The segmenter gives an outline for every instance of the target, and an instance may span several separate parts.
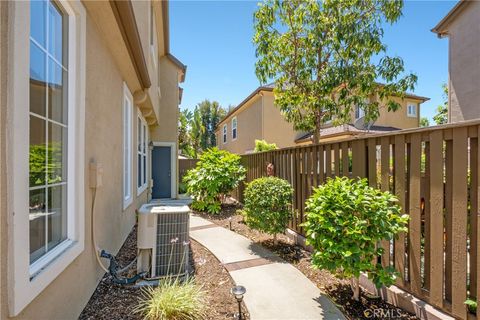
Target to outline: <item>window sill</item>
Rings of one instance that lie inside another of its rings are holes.
[[[145,185],[137,189],[137,196],[140,196],[147,188],[148,184],[145,184]]]
[[[407,114],[407,117],[412,118],[417,118],[417,115],[411,115]]]
[[[131,197],[127,199],[124,199],[123,204],[123,210],[127,209],[133,202],[133,197]]]
[[[31,264],[29,269],[30,275],[30,280],[32,280],[51,264],[55,260],[60,258],[67,250],[73,246],[75,242],[70,239],[68,239],[63,241],[63,242],[59,244],[52,250],[47,253],[32,264]]]

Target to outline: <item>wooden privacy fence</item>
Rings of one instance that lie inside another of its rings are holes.
[[[179,159],[179,181],[182,182],[183,178],[187,171],[195,167],[197,162],[198,162],[198,159]]]
[[[480,255],[478,237],[480,232],[479,209],[480,194],[479,190],[480,158],[479,154],[480,120],[420,129],[405,130],[379,135],[371,135],[353,139],[277,150],[242,156],[242,161],[247,169],[246,183],[266,175],[266,164],[273,163],[275,167],[275,175],[289,181],[294,188],[293,206],[296,211],[289,227],[299,233],[304,234],[301,224],[304,220],[304,202],[312,194],[312,188],[324,182],[328,177],[341,176],[368,178],[370,185],[396,194],[403,209],[410,217],[408,231],[391,242],[385,241],[381,244],[386,250],[381,259],[382,264],[395,266],[402,276],[396,284],[401,288],[460,319],[475,318],[468,312],[464,302],[469,298],[479,301],[480,295],[480,269],[477,260]],[[244,183],[233,193],[242,202]],[[479,311],[476,319],[480,319]]]

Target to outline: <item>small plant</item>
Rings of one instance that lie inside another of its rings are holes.
[[[303,225],[306,231],[307,243],[313,247],[312,263],[315,267],[335,272],[341,277],[350,278],[354,299],[359,300],[360,291],[359,284],[360,273],[365,272],[378,288],[384,285],[388,286],[394,283],[395,279],[399,274],[392,266],[384,267],[377,261],[377,257],[383,253],[384,249],[376,245],[381,240],[392,240],[397,233],[407,230],[406,225],[408,221],[408,215],[401,215],[401,209],[397,202],[397,198],[389,192],[383,192],[369,186],[366,179],[358,180],[337,177],[329,180],[323,185],[315,189],[313,195],[306,201],[306,221]]]
[[[187,193],[187,187],[186,183],[182,182],[180,182],[178,188],[178,190],[179,194],[183,194]]]
[[[244,192],[244,207],[242,213],[244,215],[246,224],[250,227],[267,233],[274,236],[274,244],[277,244],[277,234],[285,232],[292,214],[292,207],[291,209],[293,189],[288,181],[272,176],[270,177],[258,178],[249,183]]]
[[[188,171],[183,180],[187,185],[187,191],[193,198],[192,208],[201,211],[206,211],[213,214],[220,212],[222,201],[229,192],[238,186],[238,185],[245,177],[245,168],[240,164],[241,157],[231,153],[214,147],[204,152],[200,157],[195,168]]]
[[[255,153],[260,152],[269,151],[273,150],[278,149],[277,145],[274,143],[269,143],[264,140],[255,140],[255,146],[254,151]]]
[[[463,303],[467,306],[469,312],[473,314],[476,314],[477,308],[477,301],[470,298]]]
[[[205,299],[206,293],[201,286],[195,284],[192,278],[182,282],[177,278],[168,277],[155,288],[148,286],[143,290],[143,294],[138,305],[134,310],[134,313],[141,314],[148,320],[187,320],[202,319],[206,318],[206,303]]]

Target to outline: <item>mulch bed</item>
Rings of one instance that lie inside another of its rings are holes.
[[[293,243],[286,235],[278,235],[278,244],[274,245],[272,238],[270,235],[248,228],[243,221],[243,217],[236,212],[241,207],[237,204],[227,204],[222,206],[222,212],[217,215],[210,215],[199,212],[194,212],[198,215],[209,220],[218,225],[229,229],[231,224],[232,230],[262,245],[277,254],[297,268],[319,288],[323,292],[328,295],[343,312],[345,316],[351,319],[376,319],[372,316],[367,316],[371,310],[382,309],[383,315],[388,314],[393,316],[389,319],[418,319],[416,316],[385,302],[381,298],[375,297],[371,297],[362,292],[360,301],[353,300],[349,281],[340,279],[336,277],[328,271],[315,269],[311,265],[311,254],[300,246]]]
[[[234,319],[234,314],[238,312],[238,306],[235,300],[230,293],[230,289],[235,284],[223,266],[213,255],[213,254],[195,241],[190,241],[191,254],[192,272],[196,283],[200,284],[207,293],[208,314],[207,318],[215,320],[230,319]],[[105,274],[80,316],[79,320],[94,319],[143,319],[143,315],[132,313],[142,295],[142,289],[126,286],[121,286],[113,283],[108,275]],[[135,226],[116,257],[120,265],[124,266],[134,259],[137,253],[136,242],[136,228]],[[130,276],[135,273],[135,263],[125,275]],[[244,304],[243,309],[248,319],[248,313]]]

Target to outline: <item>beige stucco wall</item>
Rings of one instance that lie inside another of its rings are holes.
[[[293,129],[293,125],[291,123],[287,122],[277,106],[274,105],[274,97],[273,92],[263,92],[263,139],[270,143],[275,143],[279,149],[295,145],[295,140],[298,136],[298,133]]]
[[[480,31],[480,1],[472,1],[452,22],[448,28],[449,42],[449,121],[454,122],[473,119],[480,118]]]
[[[7,251],[7,204],[6,181],[6,153],[4,152],[6,144],[6,68],[8,67],[7,54],[6,56],[7,45],[6,28],[8,24],[8,16],[6,10],[7,2],[0,1],[0,150],[2,150],[0,153],[0,319],[4,319],[7,315],[7,311],[6,307],[7,303],[7,265],[6,261]]]
[[[160,58],[159,67],[161,71],[160,77],[160,95],[158,117],[160,123],[156,126],[150,126],[150,139],[155,142],[171,142],[175,143],[175,148],[174,153],[178,155],[178,134],[179,92],[178,77],[179,69],[170,59],[165,56]],[[178,180],[178,157],[176,157],[176,170],[177,182]],[[172,197],[177,196],[174,193]]]
[[[101,247],[113,253],[118,251],[135,222],[135,209],[147,201],[147,190],[136,198],[136,187],[133,188],[134,201],[126,210],[122,210],[122,154],[122,112],[123,78],[111,53],[105,44],[105,40],[89,17],[87,17],[86,36],[86,70],[85,153],[84,157],[85,167],[85,250],[43,291],[14,319],[75,319],[88,301],[103,273],[97,264],[91,241],[92,230],[90,221],[91,217],[92,190],[88,186],[88,166],[91,159],[103,165],[103,187],[98,188],[95,214],[97,243]],[[0,166],[1,173],[0,188],[0,228],[3,241],[8,228],[5,223],[8,210],[4,204],[6,183],[4,178],[10,174],[3,167],[4,152],[2,152]],[[0,116],[0,143],[4,142],[5,134],[12,129],[7,126],[3,114],[9,110],[4,102],[5,88],[3,75],[0,93],[2,105]],[[1,66],[6,62],[3,55],[5,46],[14,39],[6,39],[4,27],[6,20],[2,15],[0,32],[2,53]],[[0,319],[7,319],[6,289],[2,280],[0,297],[3,299],[0,307]],[[2,279],[8,278],[6,274],[6,242],[1,241],[1,269]],[[136,157],[133,153],[132,183],[136,186]],[[133,121],[133,138],[136,142],[136,121]],[[1,2],[2,9],[7,2]]]
[[[401,108],[394,112],[388,112],[387,107],[383,105],[380,106],[380,113],[379,118],[375,121],[375,125],[384,126],[388,126],[403,129],[419,127],[419,122],[421,114],[421,101],[407,98],[403,99],[397,98],[393,98],[393,100],[400,104]],[[407,116],[407,107],[408,103],[417,103],[417,117],[411,117]],[[354,113],[352,113],[352,121],[354,118]]]
[[[225,123],[227,126],[227,142],[223,143],[222,131],[223,129],[223,122],[217,129],[217,144],[220,149],[223,149],[233,153],[242,154],[253,151],[255,144],[255,139],[263,139],[263,133],[262,135],[263,128],[262,121],[263,117],[262,108],[262,99],[260,95],[256,95],[236,112],[229,117]],[[232,141],[232,125],[231,120],[235,117],[237,117],[237,139]]]
[[[151,1],[132,1],[132,4],[137,24],[143,51],[147,65],[148,70],[151,83],[151,86],[148,90],[149,98],[147,103],[152,105],[154,111],[157,116],[157,121],[160,121],[159,98],[160,100],[159,91],[159,76],[160,72],[158,62],[154,61],[154,58],[158,60],[158,56],[153,55],[150,42],[150,20],[151,18],[150,11],[154,9],[150,2]],[[157,38],[155,34],[154,39],[154,45],[157,45]],[[162,6],[158,6],[158,11]]]

